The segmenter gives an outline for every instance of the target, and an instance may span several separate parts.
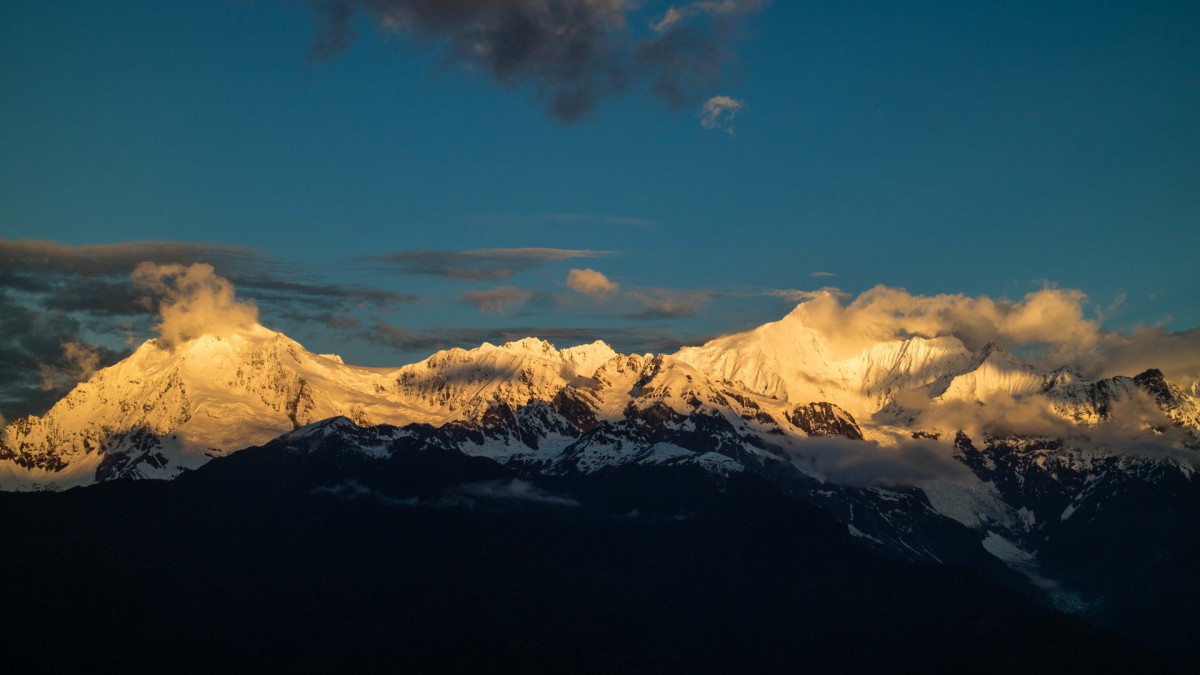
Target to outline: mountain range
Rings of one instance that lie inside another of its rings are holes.
[[[329,453],[375,467],[413,454],[461,457],[504,469],[505,489],[545,503],[573,503],[585,484],[697,477],[718,493],[748,479],[782,499],[818,508],[858,545],[876,554],[908,563],[970,568],[985,579],[1163,652],[1186,653],[1200,627],[1200,477],[1200,403],[1195,386],[1171,382],[1158,370],[1090,380],[1066,366],[1046,371],[991,343],[971,347],[951,335],[849,343],[806,323],[797,311],[780,320],[671,354],[619,354],[602,341],[563,350],[537,338],[439,352],[420,362],[393,369],[349,366],[335,355],[311,353],[287,336],[261,326],[174,343],[150,339],[124,360],[81,382],[45,414],[11,421],[0,436],[0,490],[45,492],[132,479],[192,480],[246,464],[238,456],[311,457]],[[372,471],[349,474],[335,467],[304,488],[309,492],[399,505],[446,498],[386,483],[372,485]]]

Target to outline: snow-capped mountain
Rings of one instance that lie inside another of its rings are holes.
[[[118,478],[171,478],[223,455],[280,437],[300,446],[333,436],[364,454],[381,457],[398,448],[442,450],[491,459],[534,476],[584,475],[636,466],[699,466],[716,478],[747,471],[766,476],[785,492],[825,507],[866,543],[906,557],[931,561],[997,559],[1033,579],[1043,574],[1037,554],[1069,510],[1093,503],[1106,485],[1168,473],[1192,482],[1200,419],[1200,401],[1157,371],[1090,382],[1067,368],[1043,373],[991,343],[973,351],[953,336],[889,340],[848,348],[793,313],[782,320],[670,355],[622,355],[600,342],[560,350],[537,338],[444,351],[401,368],[359,368],[333,355],[316,355],[280,333],[259,326],[220,337],[208,335],[174,345],[151,339],[122,362],[93,374],[43,415],[12,421],[0,439],[0,489],[58,489]]]
[[[1129,568],[1118,556],[1099,578],[1087,572],[1105,559],[1105,536],[1141,541],[1133,556],[1151,566],[1180,553],[1185,530],[1200,522],[1200,399],[1155,371],[1090,381],[1067,367],[1043,372],[990,343],[973,350],[953,336],[919,337],[848,346],[792,314],[779,321],[668,355],[620,355],[602,341],[561,350],[538,338],[441,351],[418,363],[396,368],[355,368],[336,356],[314,354],[280,333],[258,326],[220,337],[210,335],[175,344],[150,339],[127,358],[79,384],[44,415],[14,420],[0,435],[0,490],[60,489],[120,478],[170,478],[246,447],[267,445],[301,453],[331,447],[378,461],[402,453],[439,452],[491,460],[525,476],[557,481],[641,470],[700,470],[718,484],[740,473],[762,477],[783,494],[823,507],[869,548],[911,560],[967,564],[1000,579],[1026,579],[1060,607],[1104,617],[1112,626],[1139,614],[1127,591]],[[1160,521],[1151,529],[1117,505],[1152,503]],[[1110,522],[1100,535],[1089,524]]]
[[[804,439],[831,434],[894,448],[916,433],[948,443],[957,430],[976,428],[991,433],[996,419],[973,426],[952,404],[1003,411],[1015,401],[1086,433],[1117,417],[1127,427],[1162,436],[1165,424],[1184,430],[1194,442],[1200,414],[1196,398],[1155,372],[1088,382],[1066,368],[1044,374],[990,343],[973,352],[954,336],[883,341],[850,351],[794,312],[781,320],[670,355],[619,355],[602,341],[561,350],[538,338],[438,352],[423,361],[395,369],[349,367],[338,356],[313,354],[288,337],[260,326],[222,337],[204,336],[174,346],[151,339],[123,361],[82,382],[45,414],[9,423],[0,442],[0,488],[13,489],[78,485],[122,476],[169,478],[219,455],[258,444],[313,422],[341,416],[361,425],[425,425],[476,430],[475,441],[464,441],[463,451],[498,459],[592,470],[641,458],[675,462],[679,451],[663,445],[689,434],[707,439],[703,445],[736,462],[792,464]]]

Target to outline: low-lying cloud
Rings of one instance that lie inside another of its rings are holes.
[[[527,481],[516,479],[506,481],[488,481],[463,485],[453,490],[452,494],[474,500],[509,502],[521,502],[547,506],[570,507],[579,507],[580,503],[573,498],[548,492]]]
[[[959,338],[973,350],[993,341],[1047,369],[1067,365],[1091,378],[1118,374],[1133,375],[1150,368],[1159,368],[1170,378],[1186,387],[1200,379],[1200,329],[1172,332],[1160,327],[1136,327],[1126,334],[1105,329],[1097,319],[1087,317],[1088,297],[1077,289],[1044,288],[1014,300],[956,294],[920,296],[899,288],[877,286],[853,298],[834,289],[806,292],[776,292],[801,302],[791,314],[808,326],[819,329],[829,337],[831,346],[846,358],[879,341],[915,336],[934,337],[951,335]]]
[[[842,485],[866,487],[875,486],[912,486],[931,481],[971,481],[972,477],[970,470],[953,458],[953,448],[933,440],[921,439],[907,440],[893,446],[880,444],[870,441],[844,439],[833,437],[808,438],[787,451],[792,463],[806,473]]]
[[[560,121],[571,122],[587,116],[603,99],[646,88],[676,108],[699,103],[721,82],[723,65],[732,57],[732,46],[740,36],[743,19],[763,6],[763,0],[725,0],[721,2],[694,2],[667,9],[632,0],[311,0],[318,20],[318,36],[310,52],[314,59],[330,59],[345,51],[356,38],[355,23],[359,15],[367,18],[383,35],[407,38],[419,45],[440,52],[446,62],[486,76],[505,89],[526,89],[548,104],[550,112]]]

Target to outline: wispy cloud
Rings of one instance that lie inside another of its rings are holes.
[[[657,288],[628,290],[624,296],[639,306],[625,315],[629,318],[648,320],[659,320],[681,318],[693,316],[716,294],[708,291],[690,290],[677,290]]]
[[[567,223],[586,223],[593,222],[608,225],[646,227],[651,227],[657,224],[653,220],[642,218],[599,214],[577,213],[551,213],[542,215],[542,218],[549,221]]]
[[[103,356],[99,347],[79,342],[63,342],[62,347],[62,358],[60,362],[39,364],[42,380],[41,387],[43,391],[61,393],[69,389],[79,382],[88,378],[99,368]]]
[[[140,241],[111,244],[68,245],[50,241],[0,239],[0,288],[46,295],[45,304],[64,311],[81,311],[99,315],[134,315],[145,311],[137,302],[140,296],[132,291],[130,275],[139,264],[147,262],[163,265],[208,264],[248,295],[282,301],[320,304],[326,308],[332,300],[341,303],[364,303],[384,306],[415,301],[416,296],[370,287],[325,283],[314,279],[305,271],[273,259],[253,247],[197,242]]]
[[[478,214],[469,216],[464,219],[469,222],[499,225],[525,225],[538,223],[567,224],[637,227],[642,228],[654,227],[657,223],[651,219],[631,216],[596,213],[562,212],[550,212],[552,213],[514,214]]]
[[[824,271],[815,271],[811,273],[811,277],[818,278],[824,278],[836,276],[835,273]]]
[[[534,295],[530,290],[513,287],[498,287],[492,289],[477,291],[469,291],[462,294],[464,301],[485,313],[506,314],[526,304]]]
[[[705,14],[714,15],[731,15],[741,12],[747,12],[757,9],[762,5],[762,1],[752,0],[701,0],[677,7],[673,6],[667,9],[660,19],[652,24],[652,29],[660,33],[664,33],[674,28],[688,19]]]
[[[345,51],[356,37],[355,24],[361,14],[387,34],[411,38],[419,45],[440,49],[446,61],[483,74],[506,89],[528,88],[547,103],[553,116],[568,123],[586,117],[601,100],[645,87],[677,108],[700,101],[705,91],[721,83],[721,66],[730,57],[742,18],[764,5],[760,0],[728,0],[724,2],[699,2],[668,10],[668,15],[650,22],[640,3],[627,0],[479,0],[443,2],[424,0],[314,0],[320,31],[311,53],[315,59],[329,59]],[[648,32],[636,29],[649,24],[655,29]]]
[[[508,502],[521,502],[545,506],[572,507],[579,507],[580,503],[573,498],[549,492],[529,482],[517,479],[506,481],[487,481],[462,485],[449,492],[450,496],[478,500]]]
[[[507,279],[517,273],[565,260],[584,258],[597,258],[609,255],[609,251],[545,248],[509,248],[454,251],[442,250],[422,250],[398,251],[369,257],[368,259],[383,263],[400,273],[435,276],[444,278],[483,281],[498,281]]]

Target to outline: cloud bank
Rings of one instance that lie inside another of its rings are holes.
[[[647,89],[676,108],[700,103],[707,92],[721,83],[723,64],[732,57],[732,47],[740,35],[743,18],[764,6],[763,0],[725,0],[721,2],[695,2],[665,10],[634,0],[310,0],[316,11],[318,34],[310,53],[317,60],[330,59],[345,51],[356,38],[355,21],[363,15],[385,36],[399,36],[440,53],[446,63],[484,75],[505,89],[527,89],[546,102],[553,117],[570,123],[586,116],[603,100],[634,90]]]
[[[1088,298],[1083,292],[1071,289],[1044,288],[1014,300],[956,294],[917,296],[903,289],[877,286],[853,298],[835,289],[779,294],[802,301],[790,315],[825,334],[835,351],[850,357],[878,341],[916,337],[956,336],[971,350],[993,341],[1046,371],[1067,365],[1088,378],[1135,375],[1153,367],[1162,370],[1167,378],[1188,389],[1200,382],[1200,328],[1172,332],[1161,326],[1138,326],[1125,333],[1106,329],[1098,319],[1088,317]]]

